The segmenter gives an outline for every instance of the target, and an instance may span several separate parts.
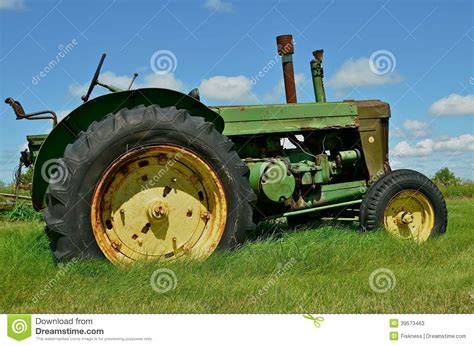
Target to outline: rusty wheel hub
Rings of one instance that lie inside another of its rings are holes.
[[[91,216],[93,233],[99,246],[107,258],[115,263],[128,263],[147,260],[170,260],[186,255],[196,258],[204,258],[210,255],[219,243],[225,227],[227,215],[227,204],[222,184],[213,168],[196,154],[180,147],[169,145],[158,145],[133,150],[126,153],[113,162],[103,174],[93,194]]]
[[[412,239],[418,243],[422,243],[428,239],[434,227],[435,218],[434,209],[429,199],[422,193],[415,190],[408,189],[400,192],[389,201],[384,214],[384,227],[392,234],[403,239]]]

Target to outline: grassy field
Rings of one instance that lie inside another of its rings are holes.
[[[445,198],[474,198],[474,183],[470,182],[472,183],[467,183],[451,186],[439,186],[439,188]]]
[[[472,199],[449,199],[448,203],[449,211],[449,227],[446,235],[432,240],[420,246],[395,240],[383,232],[359,233],[356,226],[351,224],[343,226],[330,225],[289,230],[282,236],[270,236],[247,244],[238,251],[216,253],[208,261],[195,263],[149,264],[126,269],[117,268],[104,261],[79,261],[60,268],[52,261],[41,221],[19,222],[0,221],[0,312],[63,313],[73,312],[84,313],[297,313],[311,312],[334,313],[474,313],[474,222],[472,217],[474,204]],[[171,269],[177,275],[176,289],[159,294],[150,286],[150,277],[155,270],[165,267]],[[394,274],[387,293],[377,293],[369,286],[369,277],[376,269],[387,268]],[[275,230],[286,226],[282,224],[266,227]]]

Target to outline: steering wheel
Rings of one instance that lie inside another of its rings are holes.
[[[85,102],[87,102],[95,86],[97,85],[98,81],[99,74],[106,56],[105,52],[104,54],[102,54],[102,55],[94,75],[91,81],[91,83],[88,90],[86,94],[81,97],[81,99]]]

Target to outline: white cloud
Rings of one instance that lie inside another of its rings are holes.
[[[427,126],[427,124],[423,122],[416,120],[406,120],[403,125],[405,129],[409,130],[413,130],[416,131],[425,129]]]
[[[19,152],[23,151],[27,149],[28,149],[28,142],[25,142],[19,146],[18,149]]]
[[[0,10],[20,10],[25,9],[25,5],[24,0],[0,0]]]
[[[204,4],[204,7],[211,10],[218,12],[232,12],[234,8],[233,8],[232,4],[229,3],[221,0],[206,0]]]
[[[474,95],[467,95],[451,94],[448,96],[440,99],[433,103],[428,110],[428,114],[435,116],[441,116],[470,115],[474,114]]]
[[[412,120],[408,119],[403,124],[404,129],[408,131],[407,135],[411,136],[410,135],[418,137],[426,136],[428,133],[428,125],[427,123],[416,120]]]
[[[403,122],[402,127],[398,127],[394,129],[392,134],[394,137],[411,138],[415,137],[415,138],[427,136],[430,132],[429,125],[425,122],[414,120],[409,119]]]
[[[441,141],[437,141],[435,144],[435,149],[439,150],[452,151],[474,151],[474,135],[470,134],[465,134],[458,137],[451,138]]]
[[[232,101],[240,100],[245,101],[253,101],[257,99],[255,95],[252,94],[252,84],[250,79],[242,75],[237,76],[215,76],[204,80],[200,83],[199,88],[201,95],[204,97],[215,100]]]
[[[282,78],[277,84],[271,92],[259,96],[254,93],[251,79],[239,74],[238,76],[214,76],[201,82],[198,87],[203,98],[216,101],[225,101],[232,104],[243,103],[260,103],[281,102],[284,94],[284,84]],[[144,88],[164,88],[186,92],[186,86],[184,82],[176,78],[174,74],[170,73],[163,75],[151,73],[142,77],[142,81],[134,83],[133,89]],[[131,80],[131,76],[118,75],[110,71],[106,71],[99,76],[99,82],[115,86],[121,89],[127,89]],[[76,84],[70,85],[69,90],[71,95],[79,97],[85,94],[89,86],[89,82],[80,85]],[[295,74],[295,81],[297,88],[306,82],[305,74]],[[94,97],[102,94],[109,93],[103,87],[95,86]]]
[[[152,87],[170,89],[180,91],[185,91],[185,86],[184,82],[180,80],[175,77],[174,73],[168,73],[163,75],[157,74],[150,74],[145,76],[143,85],[140,83],[134,84],[133,88],[148,88]],[[130,77],[129,79],[126,87],[127,89],[130,82]]]
[[[66,110],[60,110],[56,112],[58,120],[58,122],[65,118],[70,113],[72,112],[72,109],[68,109]]]
[[[269,93],[258,96],[253,90],[252,80],[242,75],[238,76],[215,76],[201,82],[199,86],[200,93],[204,98],[215,100],[228,101],[233,104],[241,102],[266,103],[276,103],[281,101],[284,94],[284,83],[282,78]],[[305,75],[303,73],[295,74],[295,84],[298,87],[305,83],[306,79]]]
[[[383,74],[375,74],[370,68],[369,58],[362,57],[356,60],[350,59],[344,62],[342,66],[336,72],[333,76],[330,77],[327,83],[328,86],[337,89],[345,89],[353,87],[361,87],[374,86],[386,84],[392,84],[401,82],[403,78],[399,73],[395,71]]]
[[[273,89],[268,93],[263,96],[263,101],[267,103],[279,102],[284,94],[284,82],[282,78]],[[302,85],[306,82],[306,77],[304,73],[296,73],[295,76],[295,83],[297,88]]]
[[[402,141],[395,146],[391,152],[393,156],[425,156],[430,155],[433,151],[433,146],[434,142],[430,139],[426,139],[418,142],[413,146],[406,141]]]
[[[163,88],[181,91],[184,91],[185,87],[183,82],[175,77],[174,73],[168,73],[163,75],[151,73],[143,77],[143,82],[135,82],[132,87],[133,89],[144,88],[149,88],[153,87],[158,88]],[[130,83],[132,76],[116,75],[114,72],[106,71],[99,76],[99,82],[110,85],[126,90]],[[70,93],[75,96],[82,96],[87,92],[90,82],[88,82],[82,85],[74,84],[69,87]],[[106,90],[97,85],[94,92],[95,92],[99,89]]]
[[[395,157],[391,157],[390,160],[390,167],[393,169],[398,169],[403,167],[403,162]]]
[[[82,85],[77,84],[73,84],[69,86],[69,92],[71,95],[80,97],[86,93],[88,87],[86,84]]]
[[[425,139],[416,143],[415,145],[410,145],[407,141],[403,141],[397,144],[391,151],[391,155],[398,157],[409,156],[414,157],[427,156],[432,154],[437,151],[458,152],[474,151],[474,135],[468,134],[464,134],[457,137],[443,139],[435,141],[431,139]]]

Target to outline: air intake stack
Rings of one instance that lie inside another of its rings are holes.
[[[313,52],[314,59],[312,59],[310,63],[315,97],[315,102],[326,102],[326,98],[323,80],[324,76],[322,64],[323,56],[323,52],[322,48],[321,50],[317,50]]]

